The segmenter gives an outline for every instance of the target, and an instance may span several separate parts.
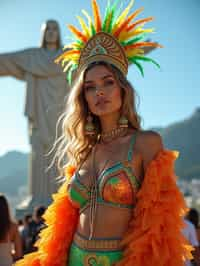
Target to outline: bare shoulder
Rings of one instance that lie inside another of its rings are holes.
[[[163,144],[162,138],[159,133],[151,130],[146,130],[142,131],[139,131],[138,133],[137,144],[141,154],[142,154],[144,170],[145,170],[148,164],[155,158],[158,153],[164,149]]]
[[[138,132],[138,142],[143,146],[146,148],[154,149],[158,149],[158,150],[163,148],[162,138],[159,133],[151,130],[143,130]]]

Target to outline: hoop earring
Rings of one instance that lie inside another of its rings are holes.
[[[121,115],[118,122],[119,128],[127,128],[128,126],[128,120],[125,115]]]
[[[85,135],[90,136],[94,136],[96,132],[95,127],[93,123],[93,118],[90,112],[89,111],[87,118],[87,123],[85,125]]]

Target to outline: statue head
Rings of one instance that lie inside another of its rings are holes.
[[[56,44],[57,49],[59,49],[62,45],[61,46],[61,41],[60,30],[58,22],[54,20],[48,20],[44,23],[43,23],[41,28],[42,34],[41,43],[41,47],[46,48],[47,48],[47,44]]]

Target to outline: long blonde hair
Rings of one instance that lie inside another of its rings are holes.
[[[56,153],[57,158],[58,168],[62,176],[66,163],[73,164],[77,168],[90,151],[91,147],[93,146],[97,139],[97,135],[92,138],[85,135],[84,130],[87,119],[88,111],[88,106],[84,96],[83,86],[85,75],[89,69],[90,69],[94,66],[93,62],[87,69],[82,71],[75,80],[71,88],[71,92],[68,98],[66,111],[62,123],[62,135],[61,140]],[[108,64],[104,62],[99,62],[94,65],[103,65],[107,67],[114,75],[120,86],[122,90],[122,112],[127,118],[129,122],[129,127],[140,130],[140,117],[136,110],[136,97],[137,95],[135,90],[128,80],[126,78],[115,66]],[[97,130],[97,134],[100,133],[100,123],[98,117],[94,117],[94,123]]]

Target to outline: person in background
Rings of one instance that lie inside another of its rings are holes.
[[[23,221],[22,219],[18,219],[17,224],[18,224],[18,228],[19,232],[24,228]]]
[[[187,219],[193,224],[195,228],[197,233],[197,238],[200,245],[200,230],[199,219],[199,215],[198,211],[194,208],[191,208],[187,214]]]
[[[0,265],[3,266],[11,266],[13,262],[22,257],[22,243],[18,229],[18,224],[12,219],[10,214],[9,207],[6,197],[2,194],[0,194],[0,218],[1,216],[0,223]]]
[[[22,240],[23,250],[23,254],[27,254],[27,253],[31,252],[32,248],[32,238],[30,232],[30,225],[32,221],[32,215],[28,214],[26,215],[25,216],[23,220],[23,227],[21,231],[20,229],[20,233]]]
[[[42,217],[46,209],[44,206],[39,206],[34,209],[33,218],[33,219],[29,224],[29,237],[31,238],[31,242],[28,244],[30,244],[29,248],[29,252],[31,251],[35,251],[37,250],[35,246],[34,248],[34,244],[37,240],[39,236],[40,231],[45,227],[44,221],[43,217]]]
[[[195,227],[192,222],[188,220],[187,215],[186,215],[185,219],[184,217],[185,226],[182,231],[182,232],[186,239],[188,239],[189,243],[193,246],[194,249],[193,254],[193,260],[191,261],[187,260],[185,263],[185,266],[190,266],[194,265],[196,266],[200,266],[200,256],[199,243],[198,241],[196,232]]]

